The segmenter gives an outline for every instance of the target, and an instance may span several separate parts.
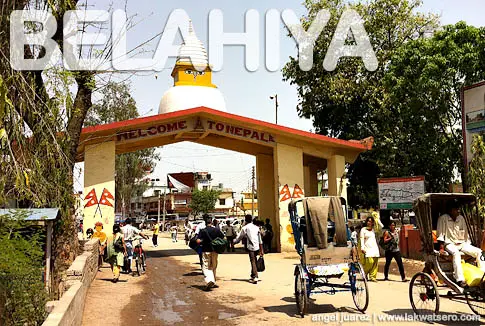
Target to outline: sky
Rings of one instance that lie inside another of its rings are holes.
[[[227,112],[269,122],[275,122],[274,102],[268,97],[278,93],[279,104],[278,124],[307,131],[312,131],[312,121],[298,117],[297,110],[298,98],[296,88],[288,83],[283,81],[281,71],[270,72],[265,69],[264,60],[264,16],[268,9],[291,9],[299,16],[305,15],[306,11],[301,0],[233,0],[229,1],[217,0],[198,1],[192,0],[128,0],[126,10],[128,16],[135,15],[136,26],[127,32],[128,47],[137,45],[163,31],[168,15],[175,9],[184,9],[192,19],[195,31],[200,40],[207,46],[208,32],[208,14],[211,9],[221,9],[224,15],[224,32],[244,32],[244,16],[247,10],[256,9],[260,15],[260,69],[255,72],[246,71],[244,63],[244,48],[240,46],[226,46],[224,52],[224,65],[222,70],[213,74],[213,81],[225,96]],[[158,149],[161,159],[151,177],[166,180],[166,173],[204,171],[212,173],[213,184],[220,183],[237,191],[246,190],[250,183],[251,168],[255,163],[255,158],[251,156],[187,142],[183,142]],[[155,73],[139,73],[129,80],[131,90],[141,116],[157,115],[159,103],[165,91],[173,86],[173,80],[170,76],[175,60],[168,60],[165,70]],[[452,24],[462,20],[472,25],[484,26],[485,0],[423,0],[422,11],[440,15],[442,24]],[[283,23],[280,23],[281,36],[280,41],[281,69],[289,56],[297,56],[296,43],[284,33]],[[74,178],[76,190],[83,190],[83,165],[79,164]],[[89,9],[106,9],[110,1],[104,0],[93,1],[88,0]],[[158,38],[144,47],[148,52],[156,47]],[[115,1],[115,8],[125,9],[124,1]]]

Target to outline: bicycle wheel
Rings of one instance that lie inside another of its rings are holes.
[[[136,259],[136,263],[137,275],[140,276],[141,276],[143,266],[142,268],[142,266],[140,258],[141,257],[137,257]]]
[[[440,299],[436,283],[429,274],[422,272],[415,274],[411,280],[409,288],[409,294],[410,300],[413,310],[416,314],[425,315],[437,314],[439,311],[440,303]]]
[[[144,252],[143,252],[141,256],[142,260],[142,265],[145,272],[146,270],[146,256]]]
[[[369,302],[369,293],[367,281],[363,271],[363,269],[360,263],[353,263],[349,271],[349,278],[353,300],[356,307],[360,312],[365,312],[368,306]]]
[[[298,313],[303,317],[307,313],[309,301],[307,289],[308,283],[306,278],[302,275],[301,274],[298,270],[295,276],[295,295]]]
[[[485,317],[485,289],[481,286],[477,287],[473,287],[469,289],[465,290],[465,295],[467,303],[472,311],[476,314],[482,317]]]

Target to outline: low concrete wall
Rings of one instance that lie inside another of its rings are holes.
[[[68,270],[63,280],[64,286],[67,290],[62,296],[59,301],[52,302],[49,304],[55,306],[42,326],[72,326],[81,325],[84,308],[84,304],[87,291],[91,283],[94,279],[98,270],[99,246],[99,242],[96,238],[84,243],[84,250],[83,254],[79,255]]]

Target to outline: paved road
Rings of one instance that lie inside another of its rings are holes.
[[[280,254],[266,255],[266,271],[259,276],[262,280],[258,285],[248,284],[249,272],[248,256],[243,252],[220,255],[217,278],[220,288],[207,293],[202,290],[203,280],[198,263],[198,257],[180,241],[174,245],[168,238],[161,238],[159,248],[146,247],[149,258],[147,273],[141,277],[122,275],[121,282],[114,284],[108,281],[111,276],[109,268],[103,268],[88,293],[83,322],[83,326],[112,325],[253,325],[255,324],[276,325],[308,324],[339,325],[340,320],[346,320],[343,324],[372,325],[415,325],[419,322],[393,322],[383,319],[398,315],[412,314],[408,296],[408,283],[394,281],[373,283],[369,284],[371,298],[367,314],[358,313],[355,309],[350,293],[338,293],[334,295],[318,295],[310,307],[309,315],[303,319],[297,315],[293,291],[293,276],[294,264],[298,262],[296,255]],[[441,299],[441,312],[453,316],[472,313],[464,302]],[[436,325],[479,325],[479,322],[459,322],[441,321]],[[399,276],[392,276],[396,281]]]

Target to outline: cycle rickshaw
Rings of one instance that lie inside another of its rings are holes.
[[[308,310],[310,295],[315,294],[335,294],[339,292],[351,292],[355,306],[359,311],[363,312],[367,309],[369,301],[369,293],[366,278],[359,260],[356,243],[350,240],[347,224],[345,204],[345,199],[338,197],[307,197],[307,198],[291,202],[288,207],[295,241],[295,247],[300,256],[300,264],[296,265],[294,270],[295,282],[295,295],[298,312],[303,318]],[[341,279],[344,274],[348,274],[348,281],[344,283],[338,283],[330,282],[331,279]]]
[[[475,314],[485,317],[485,288],[484,275],[482,275],[480,281],[473,285],[462,287],[457,283],[453,276],[453,270],[452,255],[440,255],[436,234],[438,218],[443,214],[447,213],[448,202],[453,201],[461,207],[461,212],[466,221],[469,237],[473,246],[480,248],[482,238],[483,220],[479,215],[475,196],[471,194],[426,194],[414,201],[414,209],[416,216],[417,225],[420,231],[425,265],[423,272],[417,273],[411,280],[409,288],[409,295],[412,308],[416,314],[428,315],[438,313],[440,305],[440,297],[464,299]],[[475,259],[462,253],[462,260],[473,264],[477,263]],[[440,294],[437,284],[436,279],[448,289],[447,293]],[[479,259],[484,259],[483,254]]]

